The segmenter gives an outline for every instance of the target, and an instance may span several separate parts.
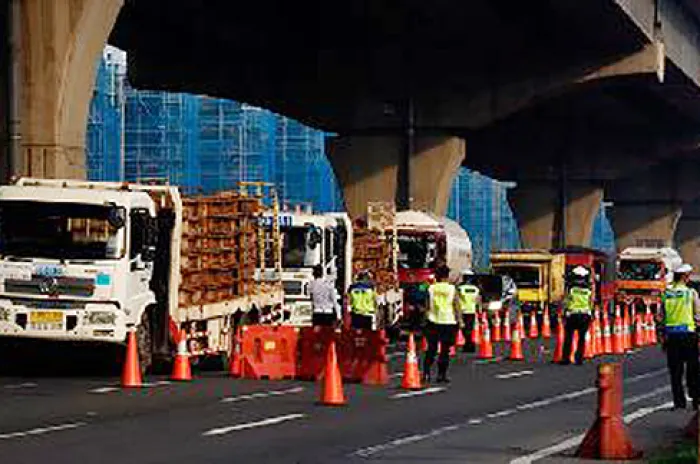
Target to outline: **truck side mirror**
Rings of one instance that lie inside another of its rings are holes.
[[[107,220],[110,226],[116,229],[120,229],[124,227],[126,222],[126,212],[125,208],[121,206],[117,206],[112,204],[108,212]]]

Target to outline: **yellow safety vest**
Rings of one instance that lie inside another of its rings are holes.
[[[369,315],[374,315],[376,311],[376,306],[375,301],[376,296],[375,291],[371,288],[354,288],[350,290],[350,301],[351,311],[356,314],[368,316]]]
[[[473,285],[469,284],[463,284],[458,287],[459,299],[461,312],[464,314],[476,314],[476,307],[477,299],[480,293],[479,288]]]
[[[696,327],[694,315],[694,298],[693,291],[685,285],[679,283],[677,284],[672,284],[666,291],[664,295],[665,312],[665,316],[664,320],[667,332],[694,332]]]
[[[578,287],[572,287],[569,292],[567,299],[567,313],[578,313],[591,314],[591,298],[592,292],[590,289]]]
[[[440,282],[431,285],[428,290],[429,294],[429,300],[430,304],[428,314],[428,320],[435,324],[444,325],[457,324],[454,312],[454,300],[456,292],[455,286],[446,282]]]

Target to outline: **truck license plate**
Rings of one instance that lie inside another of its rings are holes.
[[[36,329],[54,330],[62,328],[63,322],[63,313],[60,311],[34,311],[30,313],[29,321],[32,327]]]

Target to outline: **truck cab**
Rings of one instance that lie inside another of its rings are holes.
[[[572,270],[578,266],[582,266],[589,270],[590,274],[590,288],[594,296],[594,303],[598,308],[611,310],[610,305],[613,301],[615,289],[615,271],[614,258],[606,253],[599,250],[583,247],[568,247],[552,250],[553,254],[563,254],[565,257],[565,279],[568,287],[568,283],[573,277]]]
[[[350,269],[350,261],[352,253],[351,235],[347,233],[351,226],[348,216],[343,213],[315,214],[310,211],[297,210],[292,212],[282,212],[279,216],[282,245],[282,281],[284,293],[284,305],[288,323],[296,325],[304,325],[310,323],[312,312],[310,296],[308,290],[309,284],[313,278],[313,268],[319,264],[323,267],[324,277],[334,283],[341,299],[351,282]]]
[[[619,256],[617,266],[617,285],[615,298],[617,303],[622,304],[642,303],[647,304],[658,304],[662,295],[673,276],[673,270],[681,264],[682,260],[678,252],[671,248],[653,248],[631,247],[622,251]]]
[[[21,179],[14,185],[0,187],[0,336],[121,343],[125,340],[128,328],[139,326],[145,309],[156,302],[154,291],[150,288],[155,256],[155,204],[147,192],[104,188],[88,188],[90,183]]]

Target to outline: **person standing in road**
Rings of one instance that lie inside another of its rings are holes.
[[[376,315],[376,295],[375,288],[368,271],[360,271],[356,277],[356,281],[348,290],[349,303],[351,315],[351,327],[358,329],[365,329],[372,330],[374,319]]]
[[[331,282],[323,278],[323,269],[321,265],[318,265],[313,268],[313,274],[314,280],[309,283],[309,294],[311,299],[313,312],[312,317],[312,325],[317,326],[335,326],[339,323],[341,319],[339,299],[337,291]]]
[[[472,334],[477,312],[481,304],[480,289],[469,282],[469,276],[474,275],[470,269],[462,272],[462,282],[457,288],[459,299],[459,306],[463,323],[462,330],[465,340],[465,344],[462,351],[466,352],[473,353],[476,347],[472,339]]]
[[[564,304],[566,317],[565,326],[565,337],[561,364],[570,364],[570,361],[574,332],[578,332],[578,342],[575,354],[575,361],[577,365],[582,365],[585,347],[585,337],[590,325],[593,305],[593,293],[590,288],[589,276],[591,272],[586,268],[582,266],[577,266],[572,270],[573,278],[571,282],[567,297]]]
[[[688,282],[693,269],[689,264],[684,264],[674,271],[674,282],[668,287],[663,296],[662,303],[660,330],[663,348],[667,355],[667,362],[670,375],[674,407],[678,409],[686,409],[686,397],[682,380],[685,369],[686,383],[688,393],[692,400],[693,409],[697,410],[700,397],[698,389],[699,361],[698,336],[697,332],[700,321],[700,300],[696,291],[688,287]]]
[[[450,382],[447,376],[449,364],[449,353],[456,340],[456,333],[461,322],[459,310],[459,302],[456,287],[448,281],[450,269],[446,266],[440,266],[435,272],[437,282],[431,285],[428,289],[427,335],[428,345],[424,360],[424,380],[429,383],[431,379],[431,369],[440,343],[440,352],[438,362],[438,373],[437,382],[442,383]]]

